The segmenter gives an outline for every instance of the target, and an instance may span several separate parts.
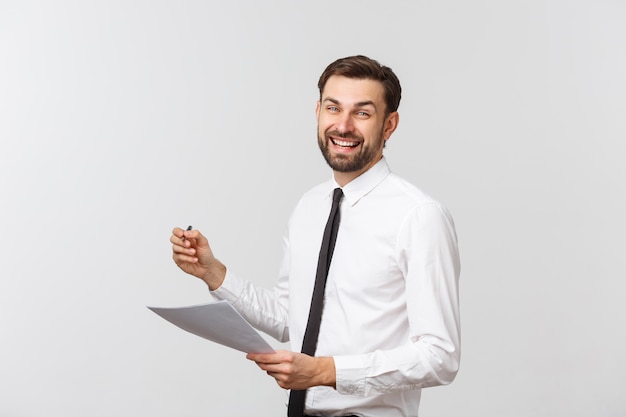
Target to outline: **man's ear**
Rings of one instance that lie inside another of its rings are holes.
[[[319,100],[316,103],[316,110],[315,108],[316,118],[318,122],[319,120],[320,108],[321,104]]]
[[[398,125],[399,121],[399,112],[391,112],[387,117],[384,123],[383,132],[383,139],[388,140],[396,129]]]

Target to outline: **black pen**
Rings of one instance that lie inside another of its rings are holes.
[[[192,230],[192,226],[190,225],[189,225],[186,230],[186,231],[190,231]],[[183,233],[182,240],[183,241],[185,241],[185,237]]]

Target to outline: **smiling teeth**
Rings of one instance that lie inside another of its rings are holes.
[[[333,143],[336,145],[344,147],[356,147],[358,144],[358,142],[345,141],[337,140],[333,140]]]

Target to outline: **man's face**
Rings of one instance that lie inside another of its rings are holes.
[[[381,82],[365,79],[354,79],[341,76],[331,76],[326,83],[316,109],[318,125],[318,142],[323,155],[329,165],[334,171],[337,182],[342,186],[369,169],[381,159],[385,141],[389,138],[397,126],[398,114],[394,112],[385,118],[386,105],[384,99],[384,90]]]

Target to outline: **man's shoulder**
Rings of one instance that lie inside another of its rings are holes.
[[[416,220],[432,224],[438,224],[442,222],[448,224],[452,224],[452,217],[447,208],[438,200],[412,183],[403,178],[391,173],[386,180],[386,184],[377,197],[375,204],[378,213],[385,213],[386,218],[391,219],[396,219],[398,225],[403,224],[410,219]]]
[[[384,194],[388,193],[395,196],[399,199],[404,200],[408,203],[414,205],[420,205],[425,204],[438,203],[438,201],[429,194],[414,184],[392,172],[388,176],[385,181],[381,190]]]
[[[336,187],[335,183],[331,180],[326,181],[321,183],[314,186],[303,193],[301,199],[322,199],[326,197],[331,194],[332,190]]]
[[[294,212],[301,210],[305,207],[317,207],[319,204],[323,205],[327,198],[332,195],[332,191],[336,186],[332,180],[329,180],[314,186],[303,193],[297,203],[294,209]]]

